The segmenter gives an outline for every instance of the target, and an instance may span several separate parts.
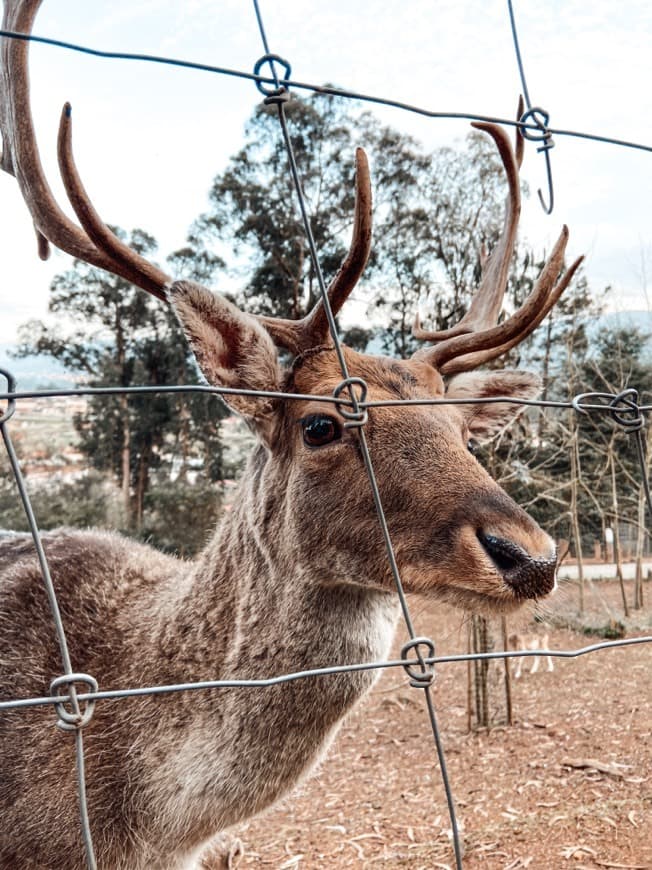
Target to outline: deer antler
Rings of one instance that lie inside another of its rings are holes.
[[[422,330],[417,316],[413,332],[416,339],[435,343],[435,347],[419,349],[413,356],[429,363],[443,374],[450,375],[471,370],[502,355],[526,338],[542,321],[559,299],[583,259],[579,257],[556,284],[562,267],[569,230],[564,226],[560,236],[530,295],[513,315],[498,325],[516,237],[521,206],[519,171],[523,156],[523,138],[518,127],[516,134],[516,147],[514,152],[508,136],[502,128],[492,123],[478,122],[472,125],[487,133],[494,139],[504,167],[508,183],[508,192],[503,230],[500,239],[489,257],[484,258],[481,281],[468,311],[459,323],[447,330],[429,332]],[[522,97],[519,102],[518,117],[522,116],[523,104]]]
[[[327,292],[333,316],[339,312],[358,281],[368,260],[371,247],[372,219],[372,201],[369,168],[366,154],[362,148],[356,148],[355,203],[354,226],[349,252],[339,271],[328,287]],[[265,317],[259,318],[270,333],[276,344],[296,353],[323,344],[330,330],[324,304],[319,300],[308,314],[299,321]]]
[[[0,167],[15,176],[36,228],[40,256],[45,260],[49,254],[49,243],[85,262],[122,277],[160,299],[165,300],[167,287],[172,283],[171,277],[120,241],[99,216],[86,192],[74,162],[72,151],[71,105],[65,104],[61,117],[58,141],[59,166],[67,195],[82,227],[72,222],[58,205],[46,180],[37,147],[30,105],[28,66],[28,40],[4,38],[0,47],[0,80],[2,87],[0,98],[0,127],[3,143]],[[339,272],[327,290],[333,312],[337,313],[355,285],[368,259],[371,234],[371,197],[368,165],[363,149],[358,149],[356,156],[356,195],[354,232],[350,250]],[[301,322],[263,317],[259,318],[277,345],[298,353],[323,342],[328,333],[328,322],[321,301]],[[5,0],[2,28],[29,35],[42,0]]]
[[[59,157],[65,184],[72,205],[84,226],[83,230],[71,221],[58,205],[45,177],[37,147],[30,104],[28,68],[28,40],[4,39],[0,48],[2,92],[0,107],[0,125],[3,141],[2,168],[15,176],[33,220],[39,241],[39,252],[42,258],[48,258],[50,243],[79,259],[122,277],[160,298],[165,298],[164,288],[170,281],[169,276],[137,254],[117,239],[103,223],[91,205],[77,174],[71,152],[70,107],[66,106],[62,115],[59,139]],[[2,28],[29,34],[42,0],[5,0]]]

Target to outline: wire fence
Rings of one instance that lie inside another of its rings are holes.
[[[0,430],[36,552],[53,619],[61,657],[62,675],[52,680],[48,695],[0,700],[0,711],[50,706],[55,710],[57,727],[74,734],[81,831],[89,870],[97,868],[86,797],[83,730],[92,720],[95,704],[110,700],[228,688],[259,688],[327,675],[396,668],[403,668],[411,686],[422,690],[430,722],[450,818],[455,866],[462,869],[462,851],[452,786],[447,773],[446,760],[432,694],[435,666],[455,662],[545,656],[573,658],[618,647],[652,643],[652,636],[635,637],[564,650],[528,649],[436,656],[434,640],[417,634],[407,601],[365,433],[369,410],[383,407],[425,405],[457,405],[503,403],[573,410],[578,414],[605,414],[634,439],[649,514],[652,518],[652,498],[647,477],[643,431],[644,414],[652,410],[652,405],[640,404],[637,391],[631,388],[618,393],[581,393],[564,402],[514,399],[509,397],[367,401],[367,382],[350,374],[325,284],[284,110],[293,88],[396,107],[430,117],[489,121],[519,127],[525,138],[541,143],[537,150],[545,156],[548,185],[547,196],[538,191],[542,207],[550,214],[555,204],[550,156],[553,135],[571,136],[652,152],[652,146],[586,133],[549,127],[549,114],[531,103],[524,72],[512,2],[508,0],[508,11],[526,109],[517,121],[467,113],[444,113],[339,88],[319,86],[293,80],[290,63],[270,51],[258,0],[252,0],[264,51],[251,73],[161,56],[104,51],[53,39],[0,30],[0,37],[40,42],[60,48],[113,59],[159,63],[248,79],[256,83],[267,104],[276,107],[302,220],[342,379],[330,396],[198,386],[120,387],[19,391],[13,374],[0,368],[8,388],[0,396],[6,406],[0,410]],[[21,400],[36,398],[203,392],[225,397],[236,395],[293,402],[306,400],[332,405],[345,420],[344,426],[355,429],[403,618],[410,639],[402,647],[399,659],[332,666],[288,673],[273,678],[216,680],[102,690],[94,676],[73,669],[57,598],[41,536],[21,467],[9,433],[9,424]]]

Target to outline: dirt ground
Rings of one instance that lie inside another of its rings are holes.
[[[569,659],[555,659],[555,672],[549,673],[542,662],[538,673],[512,681],[515,724],[469,734],[467,727],[467,665],[456,663],[438,666],[434,694],[461,831],[465,869],[501,870],[575,868],[652,868],[652,644],[640,644]],[[238,867],[307,868],[365,868],[369,867],[452,868],[454,864],[445,800],[422,691],[410,687],[402,670],[385,671],[369,697],[349,717],[319,771],[275,809],[236,830],[245,848]],[[548,627],[536,627],[526,614],[510,621],[510,630],[548,631],[550,648],[575,649],[602,640],[582,633],[582,625],[599,628],[622,619],[616,582],[594,583],[587,591],[586,616],[576,618],[577,590],[569,581],[547,613]],[[467,628],[459,611],[414,599],[412,606],[417,632],[434,638],[439,655],[466,651]],[[625,624],[627,637],[652,634],[652,584],[646,583],[647,609]],[[500,661],[493,679],[492,697],[505,700]]]

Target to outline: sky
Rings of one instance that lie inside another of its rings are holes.
[[[56,132],[62,104],[69,100],[73,106],[75,156],[87,189],[104,220],[127,228],[141,227],[157,237],[163,256],[182,244],[191,221],[205,208],[210,182],[242,144],[244,124],[261,98],[253,82],[207,73],[133,62],[93,58],[52,47],[32,45],[31,75],[37,135],[47,175],[62,205],[65,201],[56,166]],[[295,80],[326,83],[435,110],[513,118],[520,87],[506,0],[320,0],[259,0],[271,50],[289,60]],[[531,103],[547,109],[552,127],[582,131],[652,145],[652,5],[649,0],[538,2],[513,1]],[[550,248],[564,222],[570,227],[569,257],[586,254],[588,279],[596,294],[611,285],[611,310],[645,309],[652,276],[652,153],[558,136],[551,154],[556,206],[550,217],[542,211],[535,193],[524,204],[520,233],[536,251]],[[94,0],[45,0],[33,32],[101,49],[166,55],[250,72],[263,51],[252,0]],[[50,279],[70,265],[69,257],[57,253],[46,265],[37,259],[31,223],[13,178],[0,173],[0,345],[14,341],[18,324],[45,317]],[[468,121],[429,119],[394,109],[372,109],[383,121],[419,139],[427,148],[460,143],[468,132]],[[522,174],[533,192],[546,185],[544,159],[528,142]]]

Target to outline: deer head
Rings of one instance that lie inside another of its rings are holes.
[[[430,591],[467,607],[509,607],[550,592],[555,582],[555,544],[497,485],[468,450],[469,439],[488,437],[514,413],[514,405],[472,404],[373,408],[365,430],[403,581],[408,591]],[[50,243],[91,264],[121,276],[174,307],[207,382],[218,387],[329,397],[343,378],[321,302],[301,322],[251,316],[199,284],[174,280],[120,242],[101,220],[83,186],[72,158],[70,106],[63,109],[58,144],[61,175],[80,227],[60,210],[46,182],[37,150],[29,104],[26,41],[2,41],[2,167],[16,177],[35,224],[42,257]],[[269,516],[283,523],[284,541],[272,544],[278,562],[309,565],[316,582],[350,584],[391,591],[392,585],[355,428],[348,428],[335,406],[305,399],[290,401],[230,394],[224,400],[252,426],[261,442],[250,470],[250,490]],[[524,371],[472,371],[500,356],[526,338],[551,310],[581,262],[581,257],[560,278],[568,235],[565,227],[529,297],[515,313],[499,322],[520,212],[519,170],[524,144],[518,131],[515,150],[503,128],[487,122],[473,125],[493,138],[506,171],[508,193],[504,226],[499,242],[483,265],[483,276],[468,312],[456,326],[443,332],[426,332],[417,320],[413,334],[427,344],[405,362],[343,349],[350,373],[367,381],[369,402],[408,399],[531,398],[538,389],[538,378]],[[356,203],[353,235],[349,253],[327,292],[333,312],[338,313],[363,271],[371,245],[371,193],[366,155],[359,149],[356,156]],[[41,0],[5,2],[4,28],[29,33]],[[279,363],[279,347],[295,358],[289,369]]]

